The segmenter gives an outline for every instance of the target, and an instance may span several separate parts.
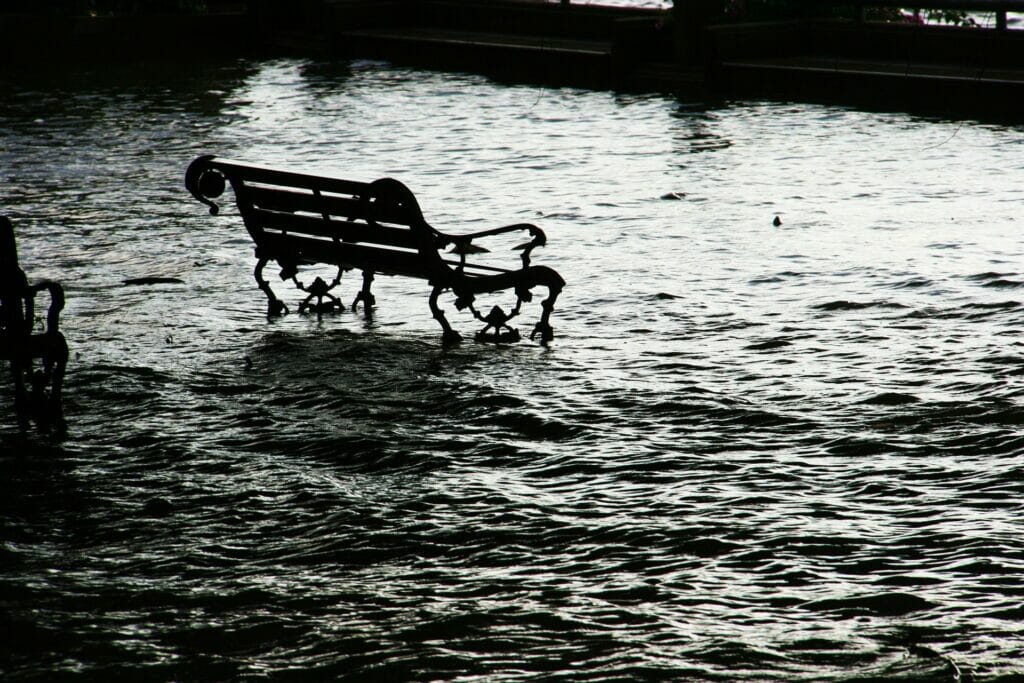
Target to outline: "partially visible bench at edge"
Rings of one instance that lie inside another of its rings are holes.
[[[254,275],[258,285],[268,298],[268,317],[288,312],[262,275],[266,263],[274,260],[281,268],[281,280],[290,279],[307,295],[299,307],[300,313],[310,309],[320,312],[344,308],[331,292],[339,283],[343,272],[354,269],[362,271],[362,286],[351,306],[356,307],[362,302],[368,314],[375,303],[370,287],[376,273],[425,279],[430,285],[429,308],[443,329],[443,343],[454,343],[461,339],[437,304],[441,292],[453,291],[457,310],[469,309],[486,326],[476,334],[479,341],[517,341],[520,334],[507,324],[533,296],[531,290],[539,285],[547,288],[548,296],[541,304],[542,313],[531,334],[546,343],[554,337],[549,320],[555,301],[566,283],[551,267],[531,265],[531,251],[547,243],[543,230],[526,222],[463,235],[446,234],[432,227],[425,220],[414,195],[402,182],[386,178],[367,183],[268,168],[206,155],[195,158],[186,171],[185,186],[215,216],[220,208],[212,200],[220,196],[229,182],[245,226],[255,244],[256,265]],[[512,231],[526,231],[531,239],[517,248],[522,250],[520,267],[507,269],[469,262],[466,256],[483,251],[474,241]],[[474,307],[476,295],[513,289],[517,299],[509,313],[495,305],[485,316]],[[318,276],[308,287],[298,279],[300,266],[320,263],[338,267],[338,274],[330,284]]]
[[[47,281],[31,284],[19,264],[13,224],[6,216],[0,216],[0,359],[8,361],[15,389],[15,409],[20,417],[34,416],[44,422],[62,422],[61,392],[68,356],[68,348],[65,338],[59,330],[59,315],[65,304],[63,289],[59,283]],[[35,296],[44,290],[48,292],[50,300],[42,330],[37,327],[35,309]]]

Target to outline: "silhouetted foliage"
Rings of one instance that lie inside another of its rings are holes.
[[[805,0],[718,0],[711,16],[720,22],[743,21],[766,21],[807,17],[853,17],[856,10],[853,4],[847,5],[827,3],[816,3]],[[975,22],[966,11],[955,9],[906,9],[894,7],[865,7],[865,19],[872,21],[907,23],[942,23],[963,26],[975,26]]]

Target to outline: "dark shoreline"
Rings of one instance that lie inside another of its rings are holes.
[[[681,11],[569,5],[521,0],[425,0],[414,4],[398,0],[311,0],[294,4],[263,0],[218,13],[170,15],[72,16],[0,13],[0,58],[16,68],[86,61],[133,61],[138,59],[303,54],[339,58],[371,58],[436,69],[481,72],[501,80],[628,91],[659,91],[700,98],[758,98],[819,101],[968,117],[993,117],[1012,122],[1024,121],[1024,31],[859,22],[839,19],[806,19],[708,26],[695,39],[681,25]]]

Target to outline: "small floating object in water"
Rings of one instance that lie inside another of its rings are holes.
[[[913,395],[896,392],[885,392],[860,401],[861,404],[897,406],[920,402],[919,398]]]
[[[668,192],[660,197],[660,199],[665,200],[682,200],[686,195],[685,193],[677,192]]]
[[[144,505],[142,511],[144,515],[155,517],[165,516],[173,510],[173,505],[167,500],[159,497],[148,500]]]
[[[130,286],[140,286],[156,284],[183,284],[184,281],[175,277],[142,277],[140,278],[136,278],[126,279],[122,281],[123,285]]]
[[[782,339],[772,339],[767,341],[752,343],[743,348],[751,350],[763,351],[772,350],[785,347],[790,346],[792,342]]]
[[[773,218],[772,224],[776,227],[778,227],[782,225],[782,223],[781,218],[777,215]]]

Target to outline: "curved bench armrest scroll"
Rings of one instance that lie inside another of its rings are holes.
[[[65,305],[65,300],[64,289],[58,282],[52,281],[42,281],[29,286],[29,302],[33,300],[36,293],[46,290],[49,294],[50,298],[50,304],[47,313],[47,320],[46,331],[49,335],[59,332],[59,316]]]
[[[456,246],[463,255],[470,250],[466,249],[471,243],[475,239],[518,231],[528,231],[531,237],[531,241],[518,245],[515,249],[523,251],[522,258],[524,267],[530,266],[530,253],[534,248],[546,245],[546,235],[538,226],[527,223],[519,223],[476,232],[456,235],[443,233],[438,233],[440,248],[451,244]]]
[[[199,201],[208,206],[211,215],[217,215],[220,207],[212,200],[222,194],[225,188],[225,179],[223,173],[213,166],[214,155],[204,155],[198,157],[190,163],[185,176],[185,187]]]

